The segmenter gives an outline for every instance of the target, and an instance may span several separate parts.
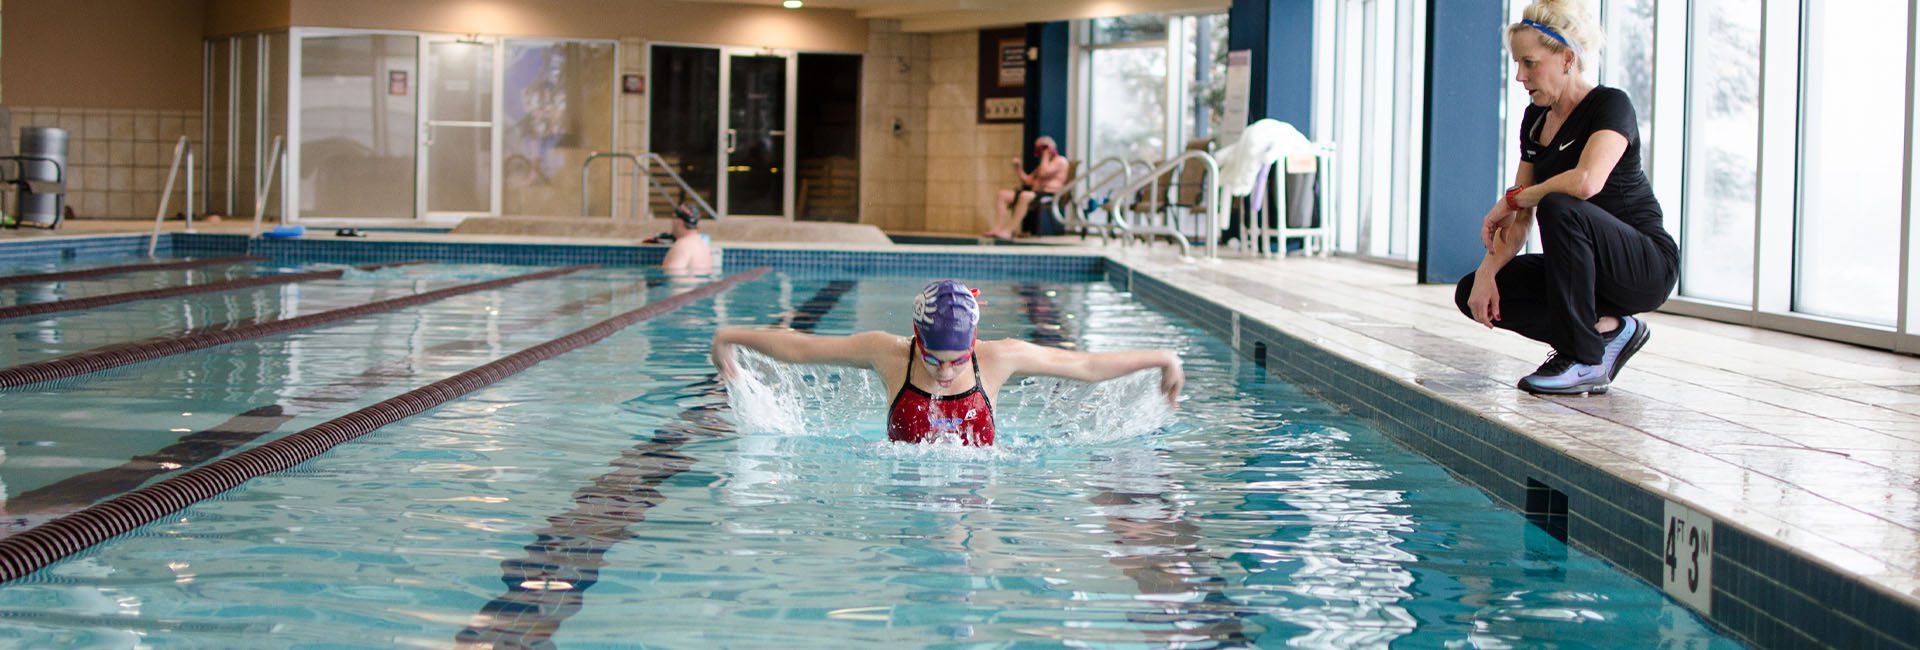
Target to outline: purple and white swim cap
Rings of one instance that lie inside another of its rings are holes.
[[[914,327],[924,349],[946,351],[972,350],[979,317],[978,303],[972,290],[957,281],[943,280],[930,283],[916,299],[914,307]]]

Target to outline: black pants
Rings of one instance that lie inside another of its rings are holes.
[[[1501,318],[1494,325],[1551,345],[1555,351],[1581,363],[1598,364],[1603,358],[1604,341],[1594,326],[1601,316],[1618,317],[1655,310],[1669,297],[1677,280],[1677,261],[1670,238],[1662,231],[1654,235],[1638,230],[1592,203],[1556,192],[1543,198],[1534,216],[1545,253],[1517,256],[1496,274]],[[1471,318],[1469,302],[1476,276],[1468,273],[1457,285],[1456,305]]]

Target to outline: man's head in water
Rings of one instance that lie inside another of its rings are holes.
[[[930,283],[916,299],[914,307],[914,330],[920,341],[920,349],[915,351],[917,362],[922,363],[940,386],[948,387],[971,362],[979,316],[978,303],[973,292],[963,284],[949,280]]]
[[[700,218],[698,212],[688,205],[681,205],[674,210],[673,233],[676,239],[686,237],[698,232]]]

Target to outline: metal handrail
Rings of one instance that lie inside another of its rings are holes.
[[[682,191],[683,197],[691,197],[696,204],[701,208],[707,218],[718,219],[722,216],[696,191],[692,188],[662,156],[654,152],[644,152],[642,155],[649,160],[656,162],[667,175],[674,180],[676,184]],[[664,188],[660,188],[660,195],[671,202],[673,198],[667,195]]]
[[[154,257],[157,249],[157,241],[161,231],[165,215],[165,210],[169,203],[184,158],[186,168],[185,211],[186,226],[184,232],[193,233],[193,167],[194,157],[190,140],[184,135],[177,140],[162,197],[157,208],[154,230],[150,239],[147,253],[148,257]]]
[[[261,230],[265,208],[274,185],[276,170],[285,170],[281,163],[284,158],[283,136],[276,134],[270,148],[269,165],[266,171],[266,175],[262,178],[262,185],[256,188],[255,212],[251,237],[258,237]],[[283,209],[281,216],[283,226],[286,214]],[[284,180],[281,184],[284,192]]]
[[[640,176],[650,176],[650,165],[657,164],[682,191],[682,200],[678,201],[668,194],[666,188],[656,186],[657,193],[669,202],[677,204],[690,197],[702,212],[705,218],[718,219],[722,216],[696,191],[684,180],[667,160],[655,152],[628,153],[622,152],[594,152],[582,163],[581,186],[581,216],[588,216],[587,172],[590,165],[597,158],[615,158],[628,160],[634,164],[635,174],[633,178],[631,195],[635,203],[629,208],[636,210],[641,197],[639,186]],[[610,187],[610,206],[612,198]]]
[[[1105,188],[1118,177],[1122,185],[1131,181],[1131,165],[1117,157],[1107,157],[1098,161],[1079,176],[1071,180],[1063,187],[1058,199],[1048,205],[1053,217],[1065,226],[1081,228],[1083,232],[1088,229],[1099,229],[1104,244],[1115,229],[1124,230],[1123,225],[1113,221],[1103,224],[1098,224],[1086,218],[1088,212],[1078,209],[1079,201],[1092,198],[1100,189]],[[1111,164],[1119,166],[1118,171],[1108,174],[1097,181],[1093,180],[1097,172]],[[1074,216],[1068,218],[1061,208],[1062,203],[1071,203]],[[1112,193],[1108,192],[1109,200]]]
[[[1208,152],[1200,150],[1189,150],[1181,155],[1152,168],[1146,176],[1126,184],[1117,194],[1121,196],[1129,196],[1151,184],[1157,187],[1159,179],[1177,169],[1182,164],[1190,160],[1200,160],[1207,168],[1206,214],[1208,227],[1206,239],[1207,258],[1215,260],[1218,256],[1217,243],[1220,181],[1218,163]],[[1154,235],[1163,235],[1169,237],[1179,246],[1182,257],[1190,256],[1190,248],[1185,235],[1170,225],[1132,227],[1129,234],[1145,239]],[[1108,204],[1107,209],[1115,218],[1124,218],[1120,210],[1125,209],[1115,204]]]
[[[638,156],[628,153],[594,151],[581,164],[581,217],[587,217],[589,212],[588,199],[589,169],[593,161],[600,159],[624,159],[633,163],[635,173],[631,180],[631,189],[630,194],[637,202],[639,194],[639,178],[644,172],[644,164]],[[619,220],[614,207],[617,202],[614,194],[615,188],[614,183],[609,183],[609,203],[610,217]],[[632,214],[636,205],[630,205],[629,214]]]

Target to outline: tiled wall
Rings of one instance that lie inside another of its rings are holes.
[[[619,105],[619,120],[615,150],[626,152],[644,151],[646,142],[647,94],[628,94],[616,89]],[[630,74],[641,75],[642,79],[648,79],[647,40],[627,36],[620,41],[619,79]],[[636,211],[631,211],[632,193],[632,165],[614,160],[621,171],[615,178],[615,215],[625,217],[633,214],[645,219],[647,207],[644,201]],[[643,195],[648,192],[647,179],[642,177],[640,189]],[[607,163],[596,161],[595,166]]]
[[[1009,161],[1020,155],[1024,128],[1019,124],[979,124],[977,116],[979,36],[975,31],[934,34],[931,41],[931,83],[928,94],[928,145],[926,155],[926,221],[922,229],[935,232],[976,233],[984,231],[994,210],[994,195],[1000,190],[1013,188],[1019,182]]]
[[[172,111],[11,106],[14,131],[8,134],[19,148],[19,129],[26,126],[58,127],[68,131],[68,202],[78,217],[151,218],[159,203],[176,140],[183,134],[191,135],[197,153],[200,149],[201,117],[198,111]],[[184,178],[176,181],[175,194],[167,211],[170,214],[184,209]]]
[[[867,49],[862,62],[861,201],[861,221],[887,230],[914,231],[924,230],[926,206],[927,156],[927,91],[929,79],[929,37],[925,34],[901,33],[898,20],[870,20]]]

